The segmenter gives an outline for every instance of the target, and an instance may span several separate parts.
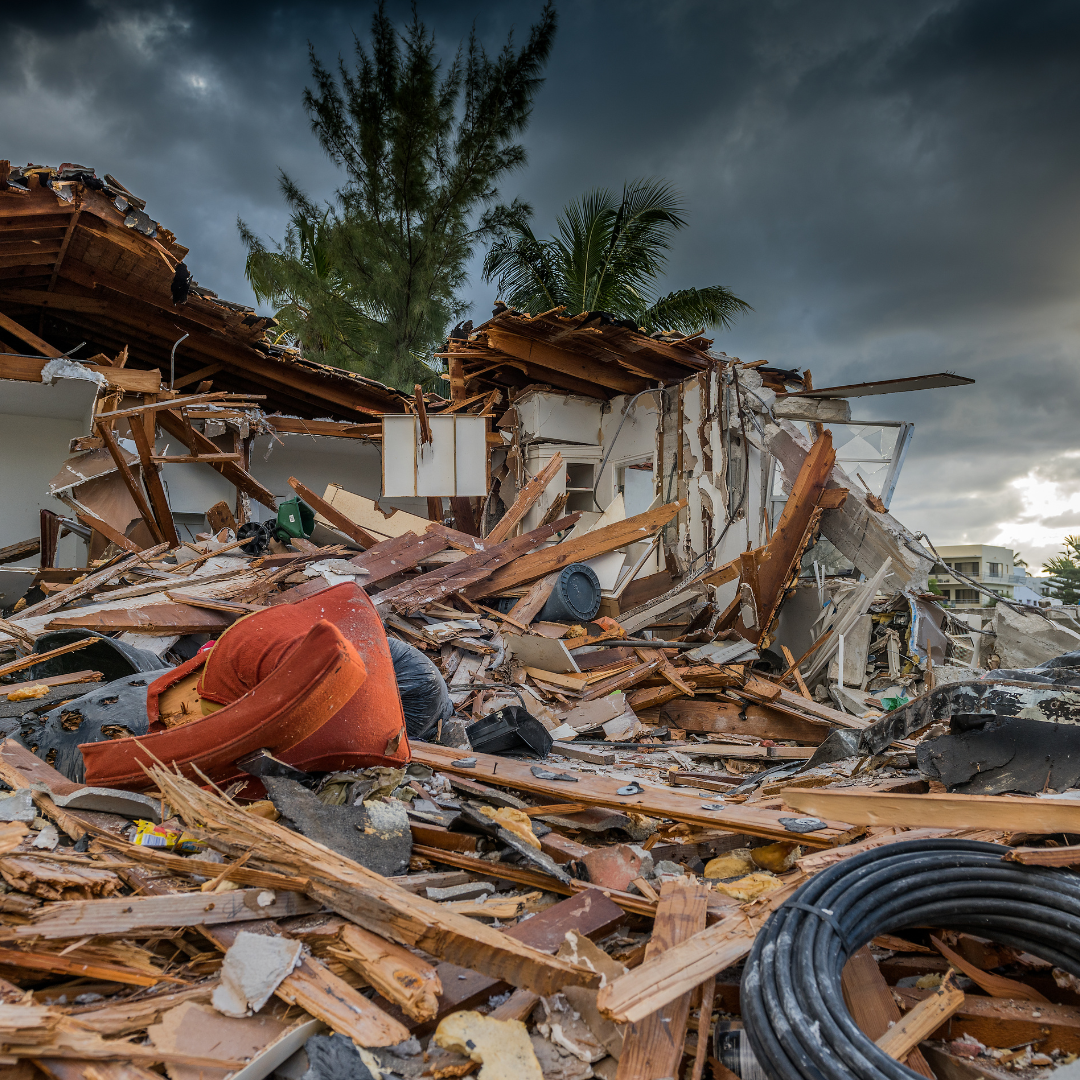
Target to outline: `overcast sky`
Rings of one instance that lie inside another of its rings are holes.
[[[502,187],[535,205],[537,232],[551,232],[558,207],[587,189],[645,176],[666,178],[682,192],[691,221],[669,258],[668,287],[727,284],[756,309],[715,342],[731,356],[811,368],[816,386],[951,370],[977,379],[975,386],[855,401],[855,417],[915,420],[916,436],[892,507],[898,518],[940,543],[993,543],[1013,546],[1035,567],[1080,525],[1080,363],[1080,5],[1062,0],[919,0],[868,4],[859,0],[576,1],[560,5],[560,30],[525,142],[530,164]],[[285,216],[276,176],[284,168],[317,198],[330,198],[339,178],[316,144],[299,99],[307,79],[307,41],[329,62],[368,29],[371,5],[71,0],[64,5],[1,4],[0,154],[17,164],[75,162],[114,174],[192,251],[188,261],[198,281],[229,299],[251,302],[235,222],[239,215],[264,236],[281,237]],[[450,54],[473,22],[488,48],[497,49],[512,26],[523,37],[541,2],[417,2],[420,14]],[[477,321],[489,314],[492,293],[475,272],[468,291]],[[407,4],[391,3],[394,18],[407,18]]]

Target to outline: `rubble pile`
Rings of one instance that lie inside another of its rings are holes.
[[[483,327],[458,327],[446,345],[450,397],[364,388],[382,401],[379,424],[272,413],[231,366],[229,389],[166,387],[121,353],[55,373],[60,391],[90,394],[89,428],[70,442],[48,491],[71,515],[41,509],[41,534],[1,549],[0,720],[0,1057],[13,1078],[279,1077],[283,1080],[467,1076],[556,1080],[834,1076],[1072,1076],[1080,1049],[1080,882],[1080,616],[1074,608],[1030,609],[991,595],[992,606],[961,613],[929,588],[937,552],[887,513],[904,442],[866,433],[842,443],[851,397],[964,383],[946,375],[814,390],[810,376],[712,353],[707,338],[645,335],[598,313],[524,315],[501,306]],[[72,165],[66,171],[0,173],[0,198],[43,213],[77,197],[104,221],[123,189]],[[4,385],[53,392],[41,373],[60,348],[3,314],[0,329],[41,355],[0,352]],[[150,219],[120,241],[167,266],[176,244]],[[364,470],[346,467],[358,441],[382,457],[378,499]],[[235,493],[186,512],[207,476]],[[80,566],[55,565],[68,534],[84,538]],[[296,411],[316,412],[317,379],[296,395]],[[254,440],[281,443],[271,477]],[[61,276],[57,302],[90,310]],[[303,434],[306,457],[281,437]]]

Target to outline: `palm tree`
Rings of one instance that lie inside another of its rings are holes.
[[[680,198],[670,186],[659,181],[638,180],[624,186],[621,198],[610,189],[595,189],[567,206],[557,219],[558,237],[538,240],[529,223],[527,209],[511,218],[499,240],[492,245],[484,262],[484,280],[496,281],[502,299],[516,309],[536,312],[564,306],[569,314],[600,310],[631,321],[647,333],[671,331],[689,336],[709,326],[729,327],[738,315],[752,308],[725,286],[683,289],[660,296],[657,289],[674,233],[686,225]]]

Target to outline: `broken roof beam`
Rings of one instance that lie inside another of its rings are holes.
[[[615,364],[592,359],[586,355],[518,335],[509,329],[505,330],[497,327],[489,327],[486,332],[489,344],[500,351],[540,368],[578,379],[582,379],[618,393],[635,393],[648,388],[647,381],[622,369]]]
[[[63,356],[61,352],[24,327],[15,320],[0,312],[0,328],[6,331],[35,350],[50,358],[59,358]]]
[[[905,527],[888,513],[879,513],[870,506],[866,495],[837,464],[833,466],[829,481],[836,487],[850,489],[840,508],[825,511],[821,517],[821,533],[867,577],[872,577],[888,558],[892,560],[889,581],[898,582],[900,588],[927,589],[927,576],[935,562]],[[767,425],[766,432],[768,449],[782,466],[786,488],[798,474],[810,448],[801,434],[786,420],[777,425]]]
[[[894,393],[974,384],[975,380],[950,373],[942,373],[929,375],[813,389],[776,395],[778,401],[800,398],[849,398],[881,395]]]
[[[238,464],[231,461],[210,460],[206,463],[241,491],[271,510],[277,510],[277,503],[274,495]],[[166,409],[158,413],[158,422],[160,426],[186,446],[194,455],[218,455],[219,447],[203,434],[186,426],[180,416]]]

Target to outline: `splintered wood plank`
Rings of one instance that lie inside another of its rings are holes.
[[[98,420],[96,428],[116,466],[138,510],[156,542],[160,543],[164,541],[165,537],[156,519],[144,493],[141,485],[127,462],[122,449],[109,425]]]
[[[123,631],[162,634],[214,633],[232,624],[236,616],[185,604],[171,603],[130,609],[113,608],[86,615],[53,618],[47,625],[47,629],[82,628],[103,632]]]
[[[549,598],[558,579],[558,573],[554,573],[535,582],[528,590],[514,605],[509,612],[508,619],[527,626],[537,617]]]
[[[964,1002],[966,994],[952,986],[941,985],[935,994],[925,999],[908,1012],[902,1019],[875,1040],[879,1048],[896,1060],[905,1060],[917,1046],[950,1017],[957,1012]]]
[[[818,815],[843,814],[845,819],[863,825],[884,825],[935,828],[946,822],[950,828],[976,828],[1035,834],[1080,833],[1080,800],[1047,800],[1029,797],[935,794],[846,793],[834,790],[791,789],[780,792],[786,804],[801,812]]]
[[[494,527],[486,538],[488,542],[497,543],[508,538],[514,529],[523,519],[561,469],[563,464],[561,453],[557,451],[545,467],[520,490],[514,502],[507,512]]]
[[[284,1001],[298,1006],[325,1023],[333,1030],[366,1047],[393,1046],[409,1038],[409,1030],[328,969],[322,962],[311,956],[306,956],[295,970],[285,977],[275,991],[275,996]],[[272,936],[284,935],[282,929],[270,919],[245,926],[235,927],[220,925],[200,928],[206,937],[224,951],[230,947],[241,930]]]
[[[180,543],[166,493],[161,480],[159,464],[154,459],[153,434],[148,435],[146,428],[139,418],[132,418],[129,424],[129,429],[137,449],[142,467],[142,474],[162,539],[169,542],[172,547],[178,547]],[[149,422],[153,424],[152,413]]]
[[[626,916],[621,908],[597,889],[589,888],[540,912],[530,919],[503,930],[505,934],[545,954],[554,955],[564,942],[567,931],[574,930],[586,937],[595,938],[604,936],[622,923]],[[442,961],[435,969],[442,987],[436,1016],[420,1027],[410,1024],[416,1030],[422,1031],[434,1026],[442,1017],[458,1010],[470,1008],[510,988],[507,983],[481,971],[477,971]]]
[[[304,485],[296,477],[289,477],[288,483],[301,498],[336,529],[367,549],[377,546],[379,539],[360,526]]]
[[[842,992],[849,1011],[861,1031],[871,1040],[877,1041],[889,1031],[891,1024],[901,1021],[901,1014],[888,985],[868,947],[864,946],[849,958],[842,972]],[[908,1067],[932,1080],[937,1080],[919,1050],[910,1051],[905,1063]]]
[[[686,501],[680,500],[568,540],[553,547],[525,556],[468,589],[466,594],[473,598],[492,594],[526,584],[572,564],[648,538],[674,518]]]
[[[692,994],[687,992],[638,1023],[632,1023],[626,1034],[617,1072],[617,1080],[654,1080],[658,1077],[676,1077],[681,1059]],[[703,882],[694,877],[687,876],[677,880],[665,882],[662,887],[653,932],[645,953],[646,961],[683,942],[705,927],[708,892]]]
[[[675,946],[654,957],[648,958],[638,967],[614,980],[600,990],[597,1001],[601,1013],[616,1023],[639,1022],[709,979],[737,963],[749,954],[757,934],[773,912],[789,899],[806,879],[803,874],[794,874],[788,884],[753,905],[739,908]]]
[[[664,788],[645,787],[639,794],[621,795],[617,793],[626,781],[561,768],[551,770],[572,778],[568,781],[543,779],[534,775],[531,764],[479,753],[470,753],[477,763],[472,769],[453,765],[460,757],[460,751],[419,742],[413,744],[413,760],[447,773],[495,785],[552,797],[552,801],[573,801],[673,819],[715,829],[724,829],[777,840],[796,840],[803,845],[815,847],[832,847],[849,839],[859,831],[840,821],[826,819],[826,828],[817,831],[795,834],[786,829],[779,819],[791,815],[776,811],[756,809],[751,805],[726,805],[716,801],[716,810],[704,808],[702,797]]]
[[[194,455],[217,455],[221,449],[204,435],[186,425],[178,414],[166,408],[157,412],[159,425],[167,432],[188,448]],[[206,463],[237,488],[271,510],[277,510],[277,503],[273,494],[260,483],[248,472],[232,461],[214,461]]]
[[[793,573],[797,574],[801,557],[819,514],[815,514],[835,461],[831,433],[826,432],[817,438],[802,463],[779,521],[767,545],[765,554],[758,564],[758,589],[754,591],[758,601],[759,626],[754,641],[762,641],[768,634]]]

